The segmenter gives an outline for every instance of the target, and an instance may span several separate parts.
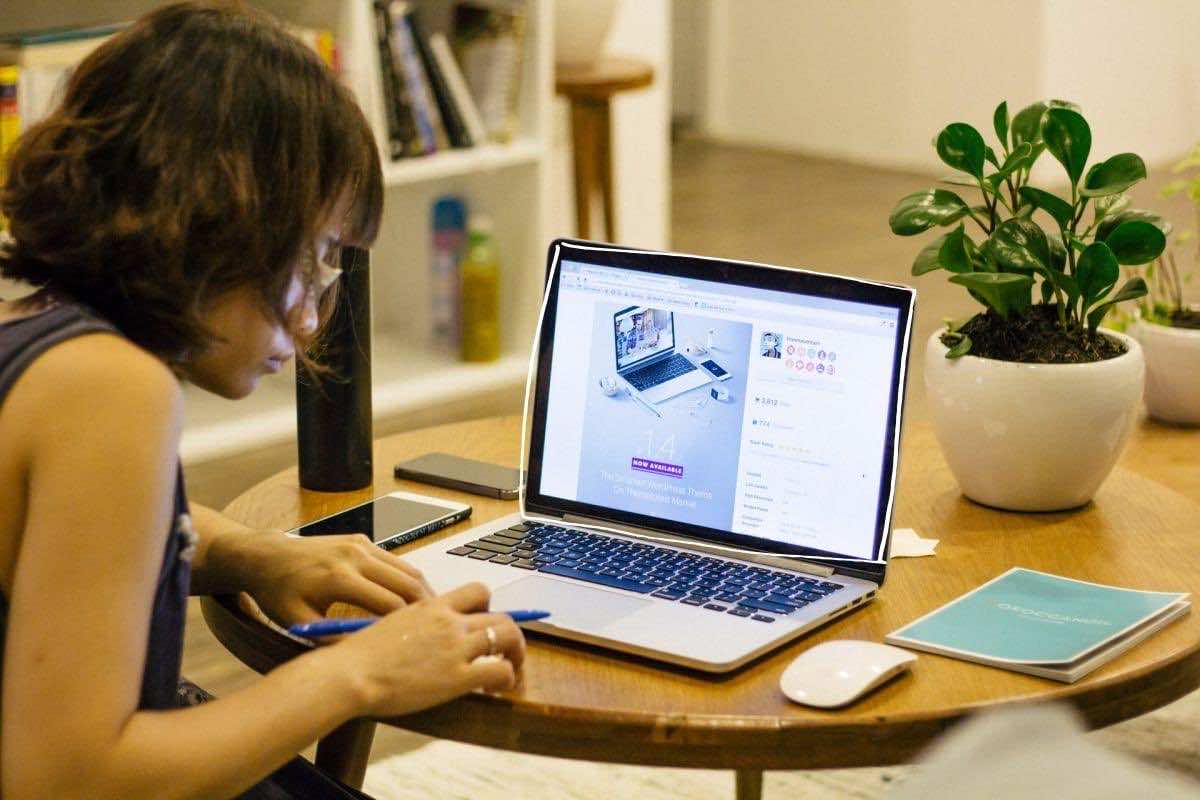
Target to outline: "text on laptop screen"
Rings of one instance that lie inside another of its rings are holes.
[[[863,559],[874,558],[896,345],[898,311],[894,308],[562,260],[557,302],[540,489],[547,496]],[[707,361],[718,367],[711,381],[653,403],[621,376],[629,366],[671,351],[684,356],[700,370]]]

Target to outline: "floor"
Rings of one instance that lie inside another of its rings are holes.
[[[921,416],[923,404],[921,378],[924,343],[946,317],[961,317],[974,311],[967,294],[936,273],[913,280],[908,269],[921,243],[892,235],[887,225],[888,215],[897,198],[933,184],[929,175],[887,171],[781,153],[685,140],[676,145],[673,158],[672,245],[675,250],[794,266],[888,281],[913,282],[919,293],[908,401],[909,414]],[[245,488],[294,462],[294,446],[281,446],[233,459],[192,466],[186,472],[193,500],[220,508]],[[189,618],[183,673],[218,695],[227,694],[255,678],[210,636],[194,603]],[[1163,200],[1157,192],[1168,179],[1167,170],[1161,170],[1134,192],[1134,205],[1164,213],[1183,227],[1190,227],[1191,212],[1185,199]],[[426,743],[424,738],[390,729],[381,729],[372,752],[373,761]],[[465,403],[451,410],[455,419],[519,409],[518,397],[494,397]],[[379,434],[426,425],[430,420],[412,416],[376,426]]]

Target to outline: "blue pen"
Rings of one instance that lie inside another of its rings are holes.
[[[293,635],[310,638],[351,633],[366,627],[375,622],[377,618],[350,618],[346,619],[326,619],[310,623],[293,625],[288,628],[288,632]],[[540,620],[551,616],[551,612],[540,610],[515,610],[498,613],[505,613],[517,623]]]

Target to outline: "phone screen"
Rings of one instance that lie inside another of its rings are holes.
[[[327,518],[319,520],[300,527],[294,532],[302,536],[357,533],[365,534],[376,543],[455,513],[453,509],[389,496],[383,496],[369,503],[351,508]]]
[[[702,366],[712,374],[717,377],[723,377],[727,372],[722,368],[713,360],[707,360],[702,362]]]

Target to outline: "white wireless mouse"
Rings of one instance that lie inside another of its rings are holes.
[[[910,652],[890,645],[858,640],[842,640],[821,643],[802,653],[789,665],[780,678],[780,687],[787,697],[797,703],[822,708],[832,708],[848,704],[893,677],[909,669],[918,656]]]

